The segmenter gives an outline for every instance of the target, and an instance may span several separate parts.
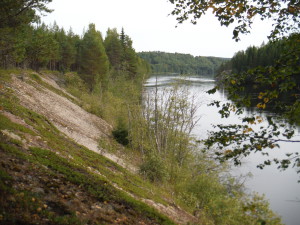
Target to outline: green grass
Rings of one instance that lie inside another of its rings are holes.
[[[13,133],[18,134],[21,138],[25,138],[25,134],[29,134],[33,136],[40,136],[47,144],[50,150],[37,147],[31,147],[27,150],[23,148],[21,141],[10,139],[1,135],[0,150],[6,154],[19,158],[40,166],[44,166],[48,168],[47,173],[56,174],[61,174],[69,181],[83,188],[96,198],[102,201],[112,201],[119,202],[126,205],[141,214],[154,219],[160,224],[175,224],[166,217],[161,215],[154,209],[122,192],[112,186],[113,182],[123,189],[141,198],[155,199],[159,202],[164,203],[159,193],[159,189],[137,176],[130,173],[122,167],[98,154],[89,150],[86,148],[75,143],[60,133],[47,118],[32,111],[20,105],[17,99],[13,95],[13,93],[3,89],[0,96],[0,106],[5,110],[23,119],[33,129],[30,129],[22,125],[14,123],[0,113],[0,130],[6,129]],[[70,224],[67,220],[72,221],[72,218],[60,218],[56,217],[51,219],[58,224],[62,221],[61,224]],[[97,175],[89,171],[87,167],[94,168],[106,177]],[[5,178],[5,174],[1,170],[0,176]],[[0,187],[6,187],[4,183],[0,182]],[[39,80],[35,75],[32,79]],[[1,76],[0,81],[4,81]]]

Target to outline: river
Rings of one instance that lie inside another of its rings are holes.
[[[280,171],[273,165],[266,167],[262,170],[255,166],[264,161],[264,157],[260,154],[253,154],[243,160],[243,161],[241,166],[233,168],[232,174],[237,176],[247,174],[250,172],[253,176],[245,180],[246,191],[250,193],[255,192],[262,194],[269,200],[271,209],[282,217],[282,222],[287,225],[300,225],[300,183],[297,183],[299,176],[294,168],[290,168],[284,171]],[[224,119],[221,118],[216,107],[208,106],[211,101],[215,100],[223,102],[229,102],[224,91],[218,91],[212,95],[207,94],[206,91],[212,89],[216,83],[213,79],[205,77],[189,77],[181,78],[178,76],[171,76],[161,75],[159,76],[153,76],[148,79],[145,85],[147,93],[154,89],[157,83],[159,92],[160,91],[171,85],[175,80],[184,79],[188,81],[183,84],[187,85],[191,96],[196,96],[197,101],[200,106],[197,111],[197,117],[200,118],[192,133],[198,138],[201,139],[207,137],[209,131],[214,130],[213,125],[220,124],[240,124],[240,116],[232,115],[228,118]],[[272,149],[272,156],[279,158],[283,156],[287,153],[299,151],[300,147],[300,143],[285,143],[280,143],[280,149]],[[300,140],[300,126],[296,130],[295,139]],[[260,114],[259,115],[264,118],[267,115],[271,115],[271,113]],[[265,123],[263,122],[260,126]]]

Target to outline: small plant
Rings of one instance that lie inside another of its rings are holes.
[[[128,133],[128,129],[126,127],[124,120],[121,118],[118,119],[118,124],[116,129],[112,131],[113,136],[117,142],[125,146],[127,146],[129,143]]]
[[[150,155],[148,156],[147,156],[145,161],[141,164],[140,169],[140,173],[143,175],[152,182],[161,182],[167,179],[168,178],[168,174],[167,169],[162,159],[157,155]]]
[[[41,79],[39,75],[35,73],[31,73],[30,76],[31,78],[37,81],[41,81]]]

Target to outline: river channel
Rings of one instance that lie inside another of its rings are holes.
[[[262,170],[255,167],[264,161],[264,157],[260,154],[253,154],[244,159],[242,165],[238,167],[234,167],[232,173],[236,176],[245,175],[250,173],[253,175],[245,180],[246,191],[250,193],[255,192],[265,196],[269,200],[271,209],[282,217],[282,222],[287,225],[300,225],[300,189],[299,176],[294,168],[290,168],[284,171],[279,171],[276,165],[267,166]],[[218,91],[212,95],[207,94],[206,91],[212,89],[216,83],[213,79],[205,77],[187,77],[183,78],[173,75],[168,76],[164,75],[152,76],[145,82],[145,91],[150,94],[154,89],[157,84],[159,92],[171,86],[175,80],[182,79],[187,80],[183,84],[188,88],[190,96],[195,96],[199,106],[196,115],[199,120],[192,133],[199,139],[203,139],[207,137],[209,131],[214,130],[213,125],[220,124],[240,124],[240,118],[243,115],[232,115],[228,118],[222,119],[218,112],[218,108],[207,105],[214,100],[225,102],[229,102],[224,91]],[[285,155],[285,153],[300,151],[300,143],[287,143],[285,142],[280,144],[280,148],[271,150],[271,156],[279,158]],[[295,139],[300,140],[300,127],[296,127],[296,132]],[[252,109],[251,111],[259,115],[263,118],[267,115],[271,115],[271,113],[263,114]]]

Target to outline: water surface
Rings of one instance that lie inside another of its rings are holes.
[[[279,171],[275,165],[266,167],[262,170],[255,167],[265,159],[260,153],[250,155],[250,156],[243,160],[242,166],[233,168],[232,174],[238,176],[242,174],[246,174],[250,172],[253,176],[244,182],[248,192],[256,192],[264,195],[269,200],[272,210],[279,214],[282,218],[283,223],[290,225],[300,225],[300,185],[297,181],[299,177],[294,168],[290,168],[285,171]],[[208,106],[208,104],[214,100],[220,101],[224,103],[229,102],[224,91],[218,91],[212,95],[207,94],[206,91],[212,89],[216,83],[213,79],[205,77],[188,77],[182,78],[178,76],[152,76],[147,81],[145,85],[146,92],[150,92],[157,84],[159,92],[179,79],[184,80],[184,86],[188,88],[190,95],[196,96],[197,101],[200,106],[197,112],[197,117],[200,119],[192,134],[201,139],[208,137],[208,132],[214,130],[213,125],[220,124],[241,124],[240,118],[244,115],[232,115],[225,119],[220,116],[216,107]],[[280,143],[280,149],[269,149],[271,156],[279,158],[290,152],[295,152],[300,150],[300,143]],[[294,139],[300,140],[300,126],[296,131],[296,135]],[[256,113],[263,117],[273,114],[270,112],[263,114],[252,109]],[[259,125],[266,125],[266,121]],[[244,112],[245,115],[251,112]]]

